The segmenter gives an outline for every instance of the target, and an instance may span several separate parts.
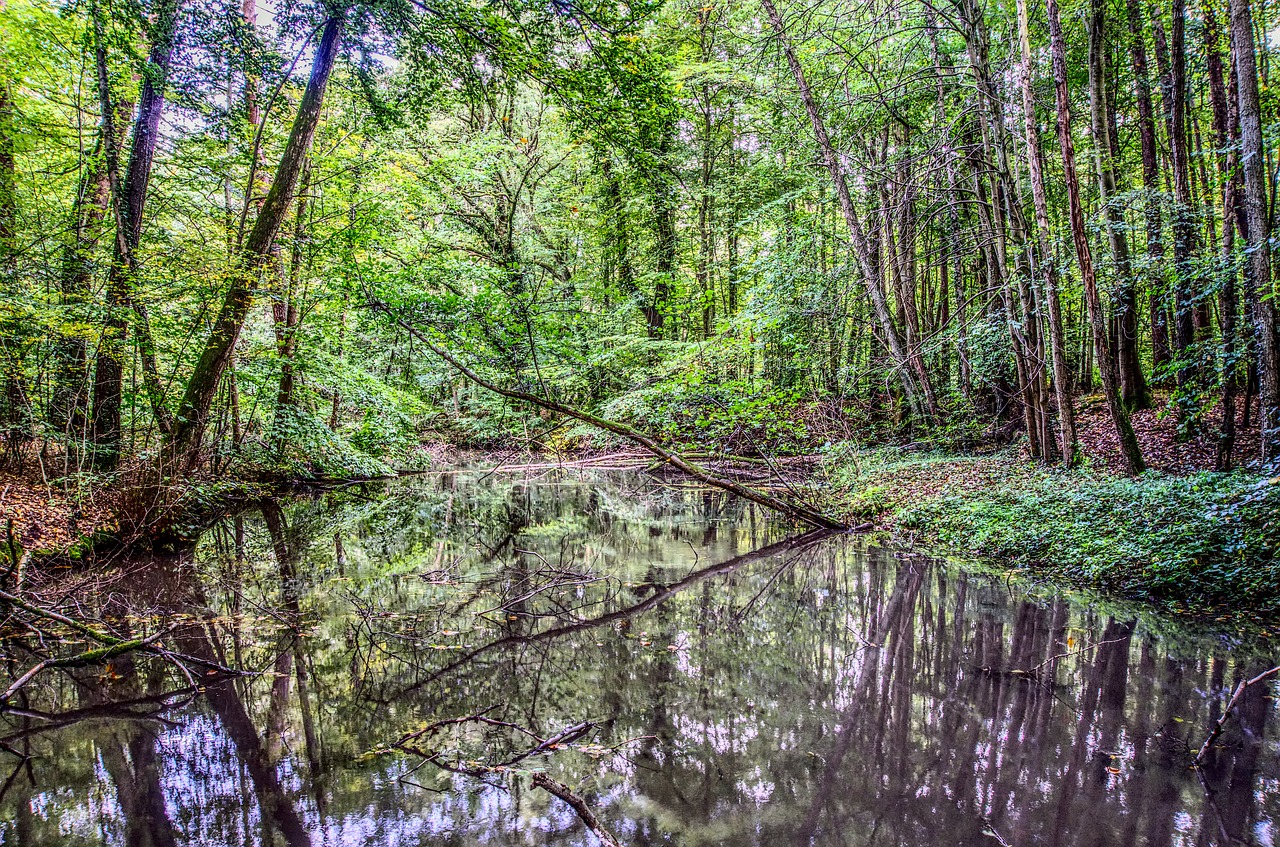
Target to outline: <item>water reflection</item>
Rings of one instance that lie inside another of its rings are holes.
[[[1053,845],[1272,844],[1279,795],[1272,686],[1251,687],[1200,771],[1187,766],[1238,681],[1270,666],[1266,652],[1190,637],[1173,625],[1058,597],[1027,597],[997,581],[819,532],[796,536],[755,510],[701,489],[657,489],[641,477],[556,474],[527,480],[450,473],[378,489],[358,487],[286,503],[270,502],[209,532],[193,556],[124,563],[113,573],[61,576],[84,604],[126,628],[154,632],[156,621],[183,622],[172,648],[206,662],[253,672],[243,676],[187,676],[145,655],[41,678],[2,719],[0,835],[3,844],[572,845],[595,843],[572,808],[529,784],[530,773],[544,769],[584,797],[624,844]],[[468,774],[527,753],[530,734],[544,738],[586,722],[591,730],[571,742],[481,777]],[[481,713],[493,722],[456,723],[421,738],[433,763],[389,746],[436,721]],[[31,639],[14,626],[4,652],[13,676],[30,664]]]

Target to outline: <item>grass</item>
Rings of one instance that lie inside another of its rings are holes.
[[[862,453],[834,453],[829,469],[847,513],[865,519],[872,515],[900,535],[917,537],[942,552],[1028,570],[1037,575],[1169,606],[1208,612],[1224,609],[1264,611],[1280,610],[1280,477],[1202,472],[1179,477],[1150,472],[1132,480],[1091,469],[1066,471],[1038,468],[1010,452],[984,456],[960,457],[941,454],[907,454],[888,449]]]

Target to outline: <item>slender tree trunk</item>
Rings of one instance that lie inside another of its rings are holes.
[[[661,127],[656,152],[657,162],[646,166],[646,179],[652,195],[655,246],[655,283],[652,297],[644,310],[648,334],[651,339],[661,339],[666,335],[668,319],[669,301],[673,289],[678,259],[678,244],[676,226],[676,202],[674,179],[668,160],[675,131],[674,124],[667,122]]]
[[[957,5],[963,20],[963,31],[977,90],[977,118],[985,159],[972,160],[978,176],[990,189],[990,230],[994,238],[995,268],[1001,278],[1005,311],[1017,368],[1031,455],[1048,461],[1056,452],[1049,408],[1045,350],[1029,281],[1033,272],[1029,265],[1028,242],[1022,209],[1011,181],[1003,100],[991,73],[990,54],[990,34],[983,9],[974,0],[961,0]],[[1015,256],[1010,269],[1010,242]],[[980,214],[983,190],[979,185]]]
[[[1249,0],[1230,0],[1230,14],[1239,107],[1241,150],[1250,275],[1259,295],[1254,311],[1260,350],[1258,365],[1260,386],[1261,458],[1265,464],[1280,458],[1280,340],[1278,336],[1269,242],[1268,187],[1252,15]]]
[[[1195,398],[1199,369],[1194,349],[1197,278],[1194,263],[1197,247],[1190,174],[1187,104],[1187,79],[1185,41],[1185,15],[1184,0],[1173,0],[1170,39],[1170,84],[1167,93],[1174,194],[1172,223],[1175,294],[1175,349],[1179,359],[1178,376],[1179,400],[1177,407],[1181,438],[1190,437],[1198,423],[1199,411]]]
[[[336,60],[343,27],[342,17],[331,17],[326,21],[315,56],[310,76],[295,118],[286,147],[258,216],[241,249],[224,301],[206,340],[179,407],[178,423],[173,431],[168,450],[175,471],[190,470],[198,461],[199,450],[207,425],[212,402],[252,302],[259,277],[266,267],[279,230],[287,215],[302,168],[320,119],[326,87]]]
[[[283,452],[286,442],[284,423],[295,413],[295,359],[300,313],[298,302],[301,295],[301,278],[305,260],[303,248],[307,232],[308,193],[310,181],[310,162],[304,165],[300,180],[288,274],[277,278],[281,284],[274,293],[271,306],[280,370],[273,427],[276,433],[276,452]]]
[[[18,294],[18,213],[15,144],[17,131],[11,82],[14,76],[10,57],[0,51],[0,285],[5,298]],[[16,313],[6,313],[0,323],[0,364],[4,385],[3,399],[4,411],[2,423],[5,431],[6,450],[25,444],[33,438],[35,421],[28,392],[23,351],[29,332],[15,317]],[[0,0],[0,11],[4,10],[4,0]]]
[[[620,180],[613,170],[613,166],[608,151],[600,151],[600,162],[601,174],[604,180],[605,210],[608,243],[606,249],[608,266],[612,271],[618,289],[624,296],[635,298],[638,294],[630,248],[630,233],[622,193]]]
[[[1107,100],[1106,26],[1103,0],[1092,0],[1089,33],[1089,86],[1095,169],[1110,247],[1115,264],[1116,280],[1113,312],[1116,361],[1123,402],[1129,411],[1150,408],[1151,397],[1141,365],[1138,346],[1137,295],[1123,213],[1117,201],[1118,181],[1116,162],[1116,140],[1113,136],[1114,111]]]
[[[1158,271],[1163,255],[1161,204],[1159,200],[1160,180],[1154,114],[1152,102],[1142,14],[1139,7],[1139,0],[1126,0],[1127,20],[1130,38],[1129,49],[1134,75],[1143,178],[1147,265],[1140,274],[1148,289],[1154,365],[1157,369],[1168,363],[1170,356],[1168,333]]]
[[[825,165],[832,180],[839,204],[852,240],[855,254],[861,267],[864,287],[872,304],[877,326],[881,331],[908,404],[917,412],[927,411],[929,418],[937,418],[939,410],[927,374],[913,373],[912,363],[889,309],[888,302],[871,261],[869,242],[853,203],[839,158],[830,140],[821,114],[785,28],[783,20],[772,0],[761,0],[797,85]]]
[[[1059,298],[1057,274],[1051,260],[1048,207],[1040,158],[1040,142],[1031,72],[1031,57],[1027,0],[1017,0],[1018,28],[1022,59],[1020,74],[1028,161],[1030,173],[1036,228],[1035,255],[1047,305],[1054,390],[1059,417],[1061,458],[1068,467],[1076,462],[1079,450],[1065,349],[1066,345]]]
[[[70,231],[63,256],[59,284],[62,306],[68,310],[76,310],[74,319],[84,320],[78,311],[88,303],[92,278],[92,258],[103,231],[103,226],[111,200],[111,189],[105,161],[106,145],[103,136],[109,123],[103,121],[95,148],[89,158],[73,204]],[[48,417],[52,426],[66,435],[69,441],[78,441],[84,436],[88,417],[88,352],[86,340],[82,335],[69,333],[57,341],[53,382]],[[132,110],[132,103],[119,103],[116,108],[114,123],[117,131]]]
[[[1068,195],[1071,229],[1082,276],[1087,308],[1108,408],[1118,434],[1127,471],[1134,475],[1141,473],[1145,466],[1133,429],[1120,397],[1115,365],[1108,347],[1106,324],[1091,257],[1076,168],[1074,145],[1071,135],[1070,97],[1067,79],[1066,49],[1056,0],[1047,0],[1047,5],[1057,106],[1057,129],[1063,160],[1065,187]]]
[[[1222,471],[1230,470],[1235,439],[1235,423],[1237,380],[1237,321],[1238,301],[1233,257],[1235,227],[1240,200],[1239,170],[1236,150],[1238,142],[1238,110],[1229,101],[1218,41],[1218,32],[1214,3],[1210,0],[1201,4],[1204,23],[1203,36],[1213,112],[1220,180],[1222,185],[1222,222],[1220,271],[1221,277],[1218,294],[1219,320],[1221,334],[1219,355],[1221,388],[1222,420],[1217,441],[1215,468]]]

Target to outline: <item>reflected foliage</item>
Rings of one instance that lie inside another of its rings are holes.
[[[192,680],[151,656],[42,676],[2,718],[3,763],[0,832],[4,844],[593,844],[573,809],[530,784],[542,769],[587,799],[603,823],[625,844],[965,844],[1142,845],[1270,843],[1279,792],[1271,688],[1252,688],[1199,772],[1187,766],[1239,679],[1271,665],[1263,652],[1179,633],[1172,623],[1106,612],[1065,598],[1038,599],[991,579],[833,534],[800,534],[739,503],[700,489],[658,486],[645,476],[554,474],[516,478],[459,472],[268,502],[213,529],[189,556],[123,563],[111,574],[61,576],[97,612],[119,629],[182,621],[171,648],[253,674]],[[497,769],[532,746],[520,727],[545,739],[585,722],[590,728],[555,748]],[[425,758],[392,745],[434,722],[483,712],[487,718],[418,736]],[[3,647],[10,668],[21,671],[38,645],[13,625]]]

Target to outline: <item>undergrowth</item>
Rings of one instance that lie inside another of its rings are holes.
[[[845,500],[852,514],[878,513],[902,531],[918,533],[948,552],[1033,570],[1038,574],[1148,600],[1205,611],[1230,607],[1259,611],[1280,608],[1280,479],[1247,474],[1202,472],[1183,477],[1149,473],[1133,479],[1116,477],[1089,470],[1066,471],[1035,468],[1008,452],[989,457],[894,456],[894,451],[876,451],[862,455],[856,467],[848,457],[837,462],[833,475],[846,491]]]

